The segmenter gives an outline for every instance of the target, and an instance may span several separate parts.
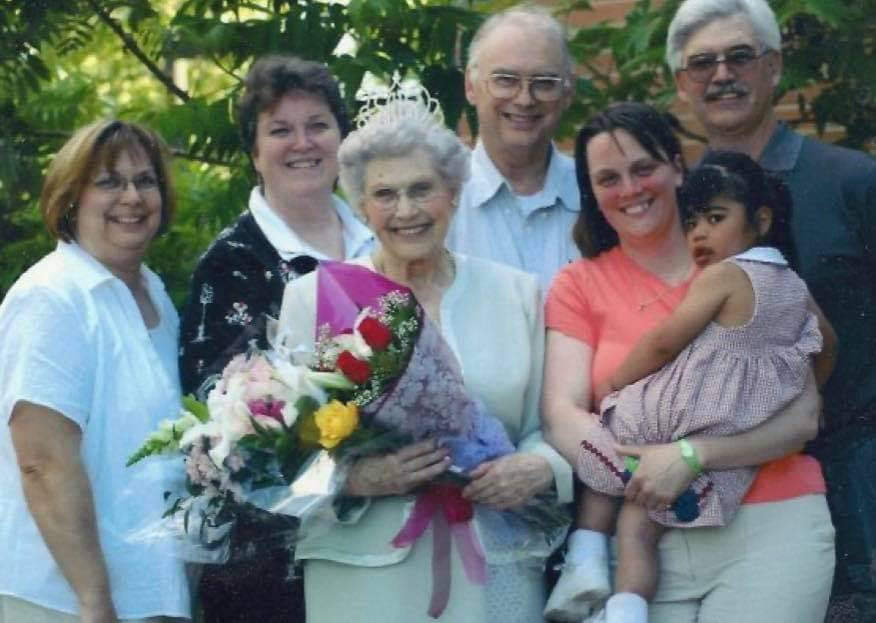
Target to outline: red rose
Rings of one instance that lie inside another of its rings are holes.
[[[378,351],[384,350],[392,341],[392,335],[389,329],[379,321],[371,317],[365,317],[358,326],[358,331],[364,340],[373,350]]]
[[[356,384],[362,384],[368,380],[371,371],[368,362],[358,359],[350,352],[346,350],[339,354],[337,361],[337,366],[346,377]]]

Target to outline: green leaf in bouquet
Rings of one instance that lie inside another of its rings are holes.
[[[182,498],[176,498],[171,506],[163,513],[162,518],[166,518],[172,516],[181,509]],[[171,494],[167,491],[165,498]]]
[[[321,405],[317,400],[310,396],[304,395],[299,398],[294,404],[295,407],[299,415],[299,422],[302,417],[311,416],[319,409]]]
[[[304,447],[310,447],[315,449],[319,447],[319,441],[321,437],[321,433],[315,421],[315,409],[308,412],[303,412],[299,411],[299,416],[296,424],[297,434],[299,439]]]
[[[256,419],[252,416],[250,416],[250,420],[253,427],[257,435],[263,440],[269,442],[273,441],[268,430],[259,424]]]
[[[198,401],[193,395],[189,394],[182,397],[182,404],[185,410],[189,411],[191,413],[202,423],[206,423],[209,419],[209,412],[206,404]]]
[[[282,465],[289,461],[294,454],[300,453],[298,444],[294,434],[286,433],[277,436],[274,444],[274,448],[279,462]]]
[[[135,464],[151,455],[160,453],[167,444],[166,442],[150,437],[134,454],[130,456],[125,465],[126,467],[130,467]]]

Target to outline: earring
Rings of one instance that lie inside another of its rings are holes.
[[[68,206],[62,218],[62,223],[71,235],[74,233],[74,228],[76,221],[77,206],[75,203],[71,202]]]

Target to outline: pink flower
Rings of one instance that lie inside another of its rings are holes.
[[[261,418],[268,418],[276,421],[276,423],[282,424],[284,420],[283,415],[283,409],[285,402],[283,401],[267,399],[257,399],[249,401],[248,406],[253,416]]]

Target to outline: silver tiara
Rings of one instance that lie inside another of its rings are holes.
[[[411,119],[425,125],[431,124],[444,125],[444,117],[439,101],[430,95],[427,89],[416,80],[403,80],[397,70],[393,74],[389,86],[381,85],[360,88],[356,95],[356,100],[363,102],[356,117],[356,127],[361,128],[370,123],[392,124],[404,119]]]

